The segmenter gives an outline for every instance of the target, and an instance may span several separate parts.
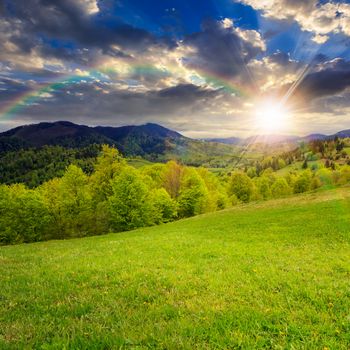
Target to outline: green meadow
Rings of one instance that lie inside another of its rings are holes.
[[[278,349],[350,349],[350,187],[344,187],[339,189],[238,206],[231,209],[138,230],[101,236],[0,247],[0,349]]]

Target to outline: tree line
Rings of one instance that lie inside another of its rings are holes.
[[[6,244],[78,237],[124,231],[168,222],[178,219],[219,210],[241,203],[287,196],[293,193],[301,193],[324,186],[350,183],[350,166],[346,165],[336,170],[322,168],[315,171],[308,169],[279,177],[270,167],[257,176],[252,176],[242,171],[237,171],[218,177],[204,168],[197,168],[181,165],[173,161],[163,164],[153,164],[136,169],[128,165],[117,149],[105,145],[97,159],[90,174],[86,174],[79,166],[72,164],[67,167],[62,176],[51,179],[34,188],[29,188],[22,184],[0,185],[0,244]]]
[[[74,164],[82,168],[84,172],[88,174],[92,173],[95,161],[101,150],[101,145],[93,144],[88,146],[79,148],[65,148],[61,146],[45,146],[36,149],[32,148],[26,149],[24,148],[10,151],[0,154],[0,182],[4,184],[24,183],[30,188],[34,188],[53,178],[63,176],[68,165]]]

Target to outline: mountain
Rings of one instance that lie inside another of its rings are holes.
[[[243,140],[241,138],[235,137],[229,137],[227,138],[208,138],[204,139],[204,141],[213,142],[221,143],[226,144],[237,145],[241,143],[242,143]]]
[[[123,153],[133,155],[158,154],[162,154],[170,148],[170,149],[178,143],[185,142],[189,139],[176,132],[156,124],[150,123],[146,123],[148,124],[137,126],[109,127],[98,126],[93,128],[95,132],[109,139]]]
[[[345,130],[338,132],[332,136],[336,136],[340,138],[346,138],[350,137],[350,129],[346,130]]]
[[[117,146],[123,153],[133,155],[140,155],[154,153],[158,154],[165,152],[168,142],[174,140],[184,140],[188,139],[176,132],[168,129],[156,124],[148,124],[137,126],[109,127],[91,127],[83,125],[79,125],[66,121],[59,121],[51,123],[46,122],[37,124],[20,126],[0,134],[0,145],[12,149],[16,147],[41,147],[45,145],[57,145],[67,147],[84,147],[91,144],[108,144]]]
[[[295,142],[298,138],[297,136],[289,135],[268,134],[264,135],[257,135],[246,138],[244,141],[245,144],[260,143],[268,144],[283,143]]]
[[[54,123],[45,122],[37,124],[23,125],[0,134],[0,142],[3,140],[15,140],[19,143],[28,147],[41,147],[45,145],[56,145],[74,147],[83,147],[95,143],[99,144],[106,143],[111,143],[111,140],[95,131],[94,129],[87,126],[79,125],[66,121],[52,122]]]
[[[310,142],[308,141],[324,140],[330,137],[324,134],[319,134],[315,133],[317,134],[310,134],[304,137],[299,138],[299,141]]]
[[[331,135],[320,134],[316,133],[307,135],[302,137],[290,135],[274,135],[276,134],[268,135],[257,135],[242,139],[235,137],[222,138],[218,138],[204,139],[207,141],[220,143],[225,144],[242,145],[263,143],[266,144],[291,143],[301,142],[302,141],[307,142],[317,140],[322,140],[331,139],[337,137],[342,138],[346,138],[350,137],[350,129],[348,130],[344,130]]]
[[[83,125],[79,125],[66,121],[59,121],[50,123],[46,122],[37,124],[25,125],[0,133],[0,154],[27,148],[39,148],[46,145],[55,146],[62,146],[68,148],[79,148],[86,147],[93,144],[107,144],[116,146],[125,156],[141,156],[150,160],[164,160],[177,158],[189,164],[196,164],[204,161],[210,157],[225,155],[232,155],[233,146],[199,140],[194,140],[186,137],[176,132],[159,125],[151,123],[137,126],[131,126],[113,127],[103,126],[91,127]]]
[[[9,152],[32,148],[40,148],[45,145],[52,146],[62,146],[66,148],[83,148],[95,144],[107,144],[116,146],[124,155],[130,157],[139,156],[152,161],[162,161],[170,159],[178,159],[187,164],[194,165],[200,165],[210,162],[213,167],[222,167],[221,160],[215,160],[215,157],[225,157],[226,161],[238,155],[241,149],[247,145],[258,145],[265,144],[267,148],[273,146],[278,147],[285,145],[293,146],[301,141],[307,142],[313,140],[327,139],[335,137],[350,137],[350,130],[343,130],[333,135],[313,134],[302,137],[287,135],[268,135],[252,136],[245,139],[241,139],[236,137],[199,140],[188,138],[175,131],[166,128],[157,124],[150,123],[136,126],[134,125],[118,127],[101,126],[91,127],[83,125],[79,125],[66,121],[59,121],[55,122],[45,122],[22,126],[0,133],[0,155]]]

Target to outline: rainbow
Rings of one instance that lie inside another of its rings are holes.
[[[121,76],[125,74],[125,78],[129,75],[136,74],[148,75],[161,74],[165,76],[174,76],[183,77],[184,70],[176,65],[163,67],[138,63],[131,64],[127,63],[128,68],[125,72],[121,71],[114,67],[101,64],[96,67],[85,71],[85,74],[75,74],[65,75],[53,81],[43,84],[38,84],[37,89],[31,90],[19,95],[0,109],[0,120],[9,120],[16,117],[20,112],[29,106],[34,104],[56,91],[60,90],[68,85],[72,85],[84,81],[100,79],[101,80],[106,79],[105,74]],[[190,72],[189,79],[195,84],[204,84],[217,89],[221,89],[227,93],[239,96],[246,96],[251,93],[239,86],[234,84],[231,80],[196,67],[186,72]]]

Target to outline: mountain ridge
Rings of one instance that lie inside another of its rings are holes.
[[[58,121],[50,123],[46,122],[20,126],[6,131],[0,134],[0,154],[25,148],[39,148],[45,146],[62,146],[68,148],[77,148],[86,147],[92,144],[108,144],[117,148],[124,156],[138,156],[145,157],[149,160],[183,159],[213,156],[227,155],[232,154],[232,150],[233,146],[216,143],[206,142],[186,137],[175,131],[169,129],[157,124],[151,123],[140,125],[130,125],[118,127],[102,126],[97,126],[93,127],[75,124],[67,121]]]
[[[330,135],[315,133],[304,136],[286,135],[271,134],[263,135],[256,135],[245,138],[232,137],[222,138],[207,138],[202,140],[213,142],[216,142],[225,144],[238,145],[242,145],[254,143],[265,143],[270,144],[292,142],[306,142],[318,140],[325,140],[335,138],[335,137],[344,138],[350,137],[350,129],[346,129]]]
[[[177,148],[185,148],[191,142],[197,143],[204,142],[208,145],[213,143],[234,146],[234,145],[243,146],[249,144],[263,143],[268,144],[307,142],[314,140],[330,139],[336,137],[344,138],[350,136],[350,129],[340,131],[331,135],[327,135],[315,133],[304,136],[284,135],[273,134],[271,135],[256,135],[245,138],[233,137],[223,138],[191,139],[175,131],[154,123],[148,123],[140,125],[129,125],[117,127],[109,126],[89,126],[77,124],[69,121],[55,121],[24,125],[0,133],[0,151],[12,150],[21,147],[41,147],[47,145],[58,145],[66,147],[84,147],[94,143],[99,144],[107,144],[116,146],[123,153],[129,155],[163,154],[167,151],[173,151]]]

